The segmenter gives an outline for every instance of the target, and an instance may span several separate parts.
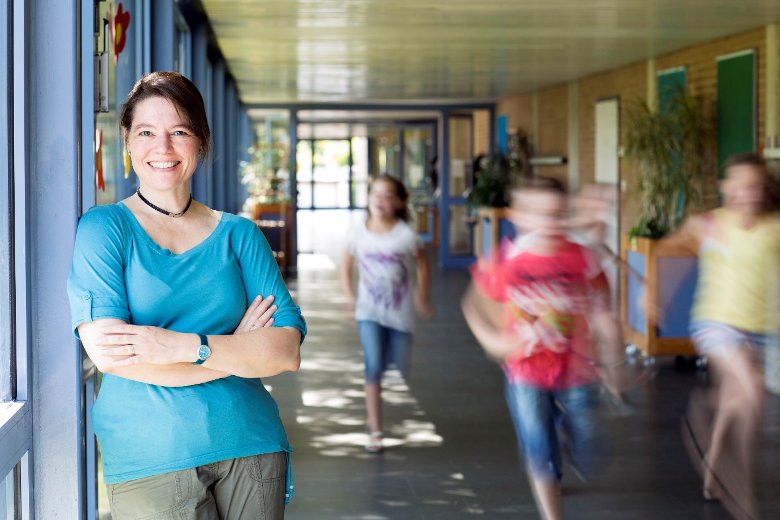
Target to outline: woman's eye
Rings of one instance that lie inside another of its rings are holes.
[[[176,130],[178,131],[174,131],[173,134],[175,136],[187,136],[188,134],[186,131],[182,130]]]
[[[146,130],[142,131],[141,131],[137,134],[140,136],[147,137],[152,135],[150,131]]]

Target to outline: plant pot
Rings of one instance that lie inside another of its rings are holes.
[[[671,355],[692,356],[697,354],[689,337],[690,313],[694,298],[698,274],[697,257],[686,250],[665,245],[659,240],[640,237],[630,239],[624,237],[622,249],[622,257],[629,267],[644,277],[644,288],[641,280],[623,270],[621,274],[621,317],[626,341],[634,345],[647,356]],[[647,309],[656,309],[659,315],[654,321]]]

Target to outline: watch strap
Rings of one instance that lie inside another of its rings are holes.
[[[200,358],[200,347],[204,345],[208,347],[209,346],[207,336],[199,333],[198,335],[200,340],[200,344],[198,347],[198,359],[194,360],[194,364],[199,365],[203,364],[206,360],[207,359],[204,359]]]

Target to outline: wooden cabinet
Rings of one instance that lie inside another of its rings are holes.
[[[254,209],[253,219],[257,226],[261,229],[269,244],[282,274],[287,275],[292,266],[292,246],[293,228],[295,224],[295,217],[291,203],[277,203],[257,204]]]
[[[693,304],[698,274],[697,259],[686,250],[662,245],[659,241],[647,238],[623,239],[622,257],[632,271],[637,272],[637,277],[625,270],[621,273],[621,315],[626,339],[637,347],[647,356],[673,355],[692,356],[696,353],[688,334],[690,312]],[[654,320],[647,309],[656,311],[660,314]]]

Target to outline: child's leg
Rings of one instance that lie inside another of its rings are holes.
[[[602,432],[598,432],[596,414],[599,401],[599,392],[597,387],[593,385],[588,385],[555,392],[557,405],[560,415],[560,422],[567,436],[574,469],[580,473],[580,477],[586,479],[592,477],[599,467],[603,465],[603,461],[606,455],[606,443]]]
[[[366,320],[358,323],[360,337],[364,353],[365,373],[365,396],[369,430],[372,433],[382,432],[381,380],[384,368],[386,334],[384,328],[376,322]]]
[[[684,439],[696,467],[702,474],[704,497],[721,499],[723,505],[735,518],[756,520],[760,515],[755,490],[755,466],[764,402],[763,377],[754,364],[754,353],[750,346],[757,337],[723,324],[707,322],[692,325],[692,335],[698,351],[707,356],[712,383],[706,392],[693,392],[683,427]]]
[[[751,509],[754,501],[753,468],[764,403],[763,377],[754,367],[751,351],[746,347],[708,353],[708,365],[714,378],[715,413],[709,447],[704,460],[703,475],[705,497],[728,498],[722,496],[724,492],[743,496],[737,500],[742,503],[741,507]],[[729,483],[739,481],[739,491]],[[720,485],[727,489],[720,490]]]
[[[401,331],[394,329],[387,329],[388,333],[388,348],[385,366],[394,365],[402,374],[407,383],[410,372],[410,360],[411,348],[413,337],[411,333]]]
[[[519,443],[523,449],[532,490],[542,517],[546,520],[558,520],[562,518],[562,504],[559,481],[560,477],[558,442],[555,427],[555,412],[552,392],[517,383],[506,384],[506,399],[515,427]]]

